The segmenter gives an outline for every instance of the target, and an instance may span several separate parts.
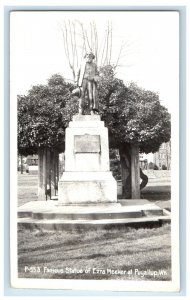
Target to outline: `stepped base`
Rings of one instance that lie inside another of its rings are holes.
[[[25,228],[55,230],[65,230],[85,228],[85,229],[100,228],[109,228],[115,226],[121,226],[123,225],[133,227],[149,227],[160,226],[166,222],[170,222],[170,214],[164,210],[146,200],[136,199],[138,200],[126,200],[116,204],[112,204],[84,206],[80,205],[74,206],[57,206],[56,201],[35,201],[27,203],[19,208],[18,213],[18,228]]]
[[[132,227],[137,228],[146,227],[151,228],[155,227],[159,227],[166,223],[171,223],[170,217],[166,216],[163,216],[158,218],[153,217],[145,218],[147,217],[137,218],[114,219],[91,220],[64,220],[60,219],[54,220],[32,220],[29,218],[24,218],[18,221],[18,228],[21,229],[23,228],[28,229],[35,229],[39,230],[43,229],[48,230],[79,230],[83,229],[88,230],[105,229],[109,229],[120,226]]]
[[[111,172],[64,172],[62,177],[58,184],[59,195],[58,200],[60,205],[64,204],[64,205],[85,203],[87,204],[94,203],[105,203],[110,202],[112,203],[117,202],[117,183],[113,176]]]

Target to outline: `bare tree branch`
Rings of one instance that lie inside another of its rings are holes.
[[[84,30],[83,25],[84,24],[80,23],[81,25],[82,33],[84,44],[85,53],[87,51],[86,42],[85,34]]]
[[[76,31],[75,24],[73,21],[72,25],[73,25],[74,39],[74,54],[76,57],[76,62],[78,68],[78,54],[76,42]]]
[[[105,34],[104,42],[103,51],[102,52],[101,65],[103,65],[104,53],[106,45],[106,36]]]
[[[110,36],[110,48],[109,59],[108,63],[110,66],[111,62],[112,50],[112,41],[113,35],[112,28],[112,24],[111,22]]]
[[[95,52],[96,62],[98,66],[98,42],[97,29],[95,23],[93,22],[94,37],[95,41]]]
[[[92,52],[92,48],[89,41],[86,29],[85,31],[85,35],[88,46],[91,52]]]
[[[69,19],[69,28],[70,38],[71,44],[72,58],[72,65],[74,68],[75,60],[74,49],[73,36],[73,32],[71,28],[71,22]]]
[[[94,52],[94,47],[93,36],[92,23],[90,23],[90,30],[91,44],[91,51]]]
[[[63,37],[65,54],[69,64],[69,66],[72,71],[73,79],[75,79],[76,70],[77,70],[82,61],[84,56],[84,52],[91,51],[95,54],[96,63],[100,66],[109,65],[111,64],[114,65],[114,70],[119,66],[121,66],[121,60],[124,61],[125,55],[129,55],[129,52],[125,51],[130,45],[131,47],[131,42],[127,41],[123,41],[119,50],[118,56],[116,61],[112,62],[113,48],[113,31],[112,24],[109,20],[107,23],[106,30],[104,31],[102,39],[100,43],[100,36],[102,36],[102,31],[99,37],[96,24],[94,21],[90,22],[88,27],[83,25],[83,23],[77,20],[72,22],[69,20],[68,22],[64,21],[61,29]],[[126,62],[123,64],[126,65]]]
[[[120,49],[117,60],[115,65],[115,69],[117,67],[120,59],[123,48],[123,42],[120,48]]]
[[[66,51],[68,59],[69,65],[71,69],[73,74],[73,78],[75,78],[75,72],[74,67],[71,62],[70,55],[69,46],[68,31],[66,22],[64,22],[65,28],[65,43]]]

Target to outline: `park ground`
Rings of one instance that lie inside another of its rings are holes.
[[[144,228],[136,229],[123,226],[118,228],[94,230],[50,231],[44,230],[38,231],[22,229],[18,230],[18,269],[20,278],[50,278],[55,279],[59,278],[74,279],[104,279],[137,280],[159,280],[166,281],[171,280],[171,248],[170,225],[166,224],[158,228]],[[157,204],[161,207],[170,209],[170,177],[166,174],[156,176],[151,172],[147,187],[143,191],[141,197]],[[29,201],[33,201],[37,200],[37,176],[29,174],[18,174],[18,204],[19,206]]]
[[[149,179],[147,186],[141,191],[141,198],[146,199],[157,204],[162,208],[170,208],[171,190],[171,180],[169,171],[151,171],[151,170],[144,173],[148,175]],[[24,172],[23,174],[18,173],[18,206],[22,205],[29,201],[37,201],[38,187],[38,176],[30,174]]]

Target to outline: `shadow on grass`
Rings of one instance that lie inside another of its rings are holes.
[[[162,280],[170,280],[171,258],[170,235],[170,225],[164,225],[163,227],[151,229],[142,229],[137,230],[123,227],[117,230],[100,230],[84,232],[80,233],[76,232],[45,232],[19,231],[18,240],[18,257],[19,277],[24,278],[77,279],[108,279],[143,280],[141,277],[136,279],[136,275],[131,278],[127,276],[118,276],[106,274],[64,274],[44,273],[42,267],[64,269],[67,267],[79,269],[90,268],[99,268],[124,269],[128,270],[130,268],[142,270],[153,269],[151,270],[168,269],[168,275]],[[25,266],[39,266],[42,270],[40,274],[24,273]],[[150,280],[159,280],[152,278],[150,275]],[[148,280],[149,276],[144,280]]]
[[[50,244],[46,244],[46,239],[49,240],[58,233],[52,232],[43,232],[43,231],[35,233],[32,231],[26,231],[27,239],[36,239],[37,243],[39,237],[44,238],[44,243],[42,239],[42,245],[38,246],[34,245],[35,246],[30,246],[30,249],[26,248],[21,248],[26,242],[22,237],[22,230],[19,231],[19,240],[20,240],[19,244],[20,248],[19,253],[20,255],[30,252],[46,251],[48,254],[48,248],[52,252],[52,248],[56,250],[64,247],[67,251],[72,251],[78,249],[78,245],[80,244],[80,247],[85,249],[85,248],[90,246],[94,244],[95,241],[97,243],[102,242],[100,246],[115,245],[115,239],[117,239],[117,243],[123,242],[123,241],[127,240],[129,234],[130,236],[130,241],[135,241],[137,238],[135,233],[139,233],[140,231],[140,236],[138,236],[138,239],[150,238],[151,236],[155,236],[164,234],[169,231],[169,227],[165,226],[163,231],[161,226],[159,231],[153,229],[148,231],[141,228],[140,230],[132,228],[127,228],[124,226],[118,230],[102,231],[94,230],[88,234],[96,235],[96,237],[86,238],[86,233],[81,233],[77,231],[71,232],[69,240],[68,238],[63,242],[61,242],[58,235],[53,239],[57,239],[53,242],[52,239]],[[119,238],[118,233],[120,236]]]
[[[88,251],[92,251],[92,253],[95,248],[96,252],[97,253],[91,254],[81,255],[81,252],[78,253],[78,255],[72,255],[70,251],[65,249],[61,245],[59,249],[60,250],[55,253],[54,248],[49,251],[45,251],[45,253],[34,253],[29,256],[29,255],[22,257],[21,256],[18,260],[20,267],[22,264],[27,265],[31,265],[36,263],[36,260],[38,264],[42,264],[47,262],[47,256],[49,256],[48,260],[48,264],[52,262],[56,263],[56,260],[60,260],[64,262],[67,261],[71,261],[71,263],[74,259],[76,262],[82,260],[85,262],[85,260],[88,261],[95,259],[108,258],[109,260],[109,254],[112,258],[115,257],[119,260],[120,258],[125,257],[133,256],[137,254],[144,255],[147,253],[147,249],[143,250],[139,250],[138,248],[131,250],[121,250],[123,251],[116,250],[114,254],[113,252],[108,253],[108,248],[106,248],[106,246],[108,247],[108,243],[99,245],[99,247],[96,246],[97,243],[93,243],[88,249]],[[163,247],[151,247],[151,252],[157,252],[155,251],[162,252],[163,251]],[[109,243],[109,249],[111,245],[112,246],[113,250],[116,245],[117,244],[113,243],[110,245]],[[171,246],[165,246],[165,251],[169,250]],[[105,253],[101,253],[104,251],[102,248],[105,244]],[[43,258],[38,258],[43,255]],[[86,245],[83,247],[85,248],[88,246]],[[38,248],[35,250],[38,252]],[[117,243],[118,247],[119,243]],[[80,249],[82,249],[81,247],[80,245]]]

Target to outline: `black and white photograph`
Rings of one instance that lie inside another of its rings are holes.
[[[11,284],[13,288],[138,291],[176,292],[180,290],[179,237],[179,38],[180,15],[178,11],[160,10],[150,11],[142,10],[100,11],[92,10],[69,11],[15,10],[10,13],[10,51],[11,175],[10,230],[11,240]]]

